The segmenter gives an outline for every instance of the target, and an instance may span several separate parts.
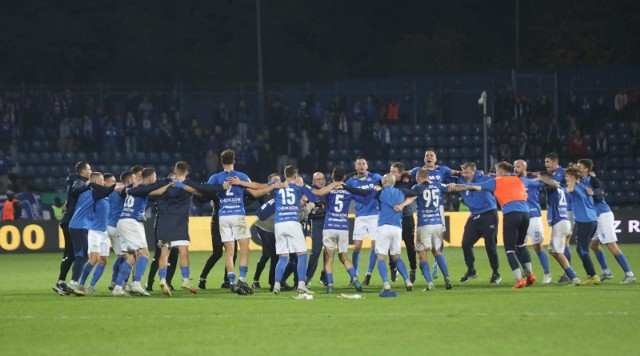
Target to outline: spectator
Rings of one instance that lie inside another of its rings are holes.
[[[187,140],[185,127],[181,115],[181,111],[173,111],[173,119],[171,120],[172,128],[172,132],[175,142],[174,141],[176,151],[181,151],[185,141]]]
[[[300,132],[303,130],[310,131],[310,119],[307,110],[307,105],[305,101],[301,101],[297,110],[296,115],[296,121],[295,126],[296,132]]]
[[[571,156],[575,159],[579,159],[585,157],[587,150],[587,144],[586,140],[579,129],[575,130],[570,142],[570,147],[569,152]]]
[[[54,203],[51,206],[52,214],[55,220],[59,221],[61,218],[64,211],[64,205],[61,200],[57,195],[54,199]]]
[[[539,99],[536,107],[536,111],[535,115],[537,119],[541,120],[541,122],[548,120],[551,116],[551,114],[552,108],[547,96],[548,95],[542,94]]]
[[[395,96],[389,104],[388,103],[386,114],[386,119],[389,124],[396,124],[399,122],[400,112],[400,107],[398,101],[396,97]]]
[[[8,150],[9,146],[12,141],[13,137],[13,124],[11,121],[9,114],[5,114],[0,125],[0,149]]]
[[[175,139],[173,136],[173,128],[171,123],[168,118],[167,114],[164,111],[161,115],[161,118],[158,129],[157,143],[156,146],[158,150],[171,153],[175,151],[174,143]]]
[[[71,151],[73,148],[73,140],[72,136],[74,131],[73,125],[68,117],[64,117],[62,121],[59,126],[58,147],[59,151],[63,153]]]
[[[220,102],[214,114],[214,126],[220,126],[225,134],[229,133],[230,125],[230,120],[229,113],[224,102]]]
[[[556,117],[554,117],[551,121],[548,129],[546,138],[548,146],[546,150],[548,152],[560,152],[562,144],[562,131],[560,126]]]
[[[567,132],[573,132],[579,127],[577,120],[578,115],[580,111],[579,104],[577,100],[577,95],[572,94],[567,104],[566,111],[566,118],[567,120],[565,124],[565,128]]]
[[[300,170],[304,172],[308,172],[312,170],[311,167],[311,144],[306,130],[302,130],[300,133],[299,142],[299,146],[300,148],[297,156]]]
[[[103,148],[104,152],[105,159],[108,164],[112,163],[115,156],[116,151],[118,147],[118,132],[111,120],[107,120],[106,126],[104,132]]]
[[[126,117],[124,130],[125,140],[125,147],[127,152],[136,152],[138,151],[137,147],[138,125],[137,121],[133,115],[132,111],[128,111]]]
[[[219,165],[218,157],[217,153],[212,150],[208,150],[206,154],[205,161],[205,166],[208,173],[211,174],[218,172],[218,163]]]
[[[625,107],[627,104],[628,99],[626,93],[622,90],[618,90],[614,98],[614,106],[616,118],[619,121],[623,119],[623,111]]]
[[[542,153],[542,135],[536,119],[535,119],[530,122],[528,133],[528,141],[530,149],[531,158],[537,158],[541,157]]]
[[[337,147],[340,149],[349,149],[350,125],[348,118],[345,112],[339,112],[337,119]]]
[[[236,116],[237,128],[236,132],[240,135],[240,139],[244,142],[246,142],[248,138],[248,128],[249,114],[246,102],[244,99],[240,99],[237,105],[236,110]]]
[[[143,152],[147,153],[151,152],[154,148],[154,142],[155,134],[149,112],[144,112],[141,125],[141,132],[140,136],[142,140],[142,148]]]
[[[138,106],[138,112],[142,115],[146,114],[144,113],[151,115],[154,109],[154,105],[150,102],[148,96],[144,96],[143,100]]]
[[[607,170],[608,164],[608,158],[609,152],[608,141],[604,131],[600,130],[596,136],[595,145],[595,166],[603,170]]]
[[[531,158],[531,152],[527,136],[526,134],[522,133],[519,138],[517,144],[517,154],[516,156],[521,159],[528,160]]]
[[[9,187],[10,182],[9,179],[9,172],[11,167],[11,163],[5,154],[4,150],[0,148],[0,193],[6,192]]]
[[[89,116],[85,115],[83,119],[82,130],[80,137],[80,145],[82,150],[86,152],[91,152],[95,151],[96,136],[94,132],[94,124],[92,120]]]
[[[14,221],[18,219],[21,215],[21,209],[19,200],[16,199],[12,191],[6,191],[7,198],[3,204],[2,217],[2,221]]]
[[[435,95],[433,91],[431,91],[428,96],[427,99],[426,106],[427,104],[426,111],[426,115],[427,123],[431,124],[435,122],[437,110],[436,103]]]

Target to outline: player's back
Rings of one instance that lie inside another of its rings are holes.
[[[402,212],[396,212],[394,209],[395,206],[403,202],[405,198],[404,193],[398,189],[393,187],[386,187],[381,190],[377,200],[380,202],[380,212],[378,220],[378,226],[389,225],[401,227]]]
[[[441,190],[435,183],[424,182],[423,183],[414,185],[412,189],[418,193],[416,202],[417,208],[418,226],[442,224],[440,212]]]
[[[373,190],[375,185],[378,185],[382,178],[379,174],[372,173],[368,173],[362,177],[353,176],[347,180],[345,184],[348,186],[364,190],[369,191]],[[371,200],[370,202],[366,204],[356,201],[355,207],[356,217],[376,215],[379,214],[379,209],[378,204],[375,200]]]
[[[245,210],[243,197],[245,188],[238,185],[231,185],[227,190],[222,193],[218,193],[219,202],[220,206],[218,210],[218,216],[226,216],[245,215]],[[230,171],[223,171],[216,174],[212,175],[207,183],[210,184],[214,184],[223,185],[230,177],[237,177],[241,180],[246,182],[250,181],[247,175],[238,171],[232,170]]]
[[[93,211],[90,221],[89,230],[105,232],[109,224],[110,210],[110,204],[108,198],[98,199],[95,203]]]
[[[80,229],[88,229],[92,213],[93,203],[92,190],[89,189],[80,194],[76,204],[75,210],[71,219],[69,223],[69,228]]]
[[[330,191],[326,196],[327,205],[324,225],[324,229],[345,230],[349,230],[348,217],[348,212],[353,196],[350,192],[342,188],[338,188]]]

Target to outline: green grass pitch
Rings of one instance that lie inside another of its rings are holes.
[[[442,277],[436,280],[436,291],[423,292],[425,281],[420,275],[414,292],[405,292],[401,279],[391,285],[398,294],[397,298],[380,298],[381,282],[377,269],[361,300],[337,300],[339,293],[355,293],[347,284],[347,275],[339,261],[335,265],[336,293],[328,296],[314,279],[312,286],[316,293],[314,300],[292,300],[293,292],[285,292],[276,296],[263,289],[250,296],[239,296],[218,288],[222,278],[222,259],[209,276],[208,289],[193,295],[178,289],[171,298],[164,297],[156,288],[151,297],[113,298],[107,288],[111,275],[110,265],[97,286],[99,294],[83,297],[60,297],[51,290],[58,272],[60,254],[0,255],[0,275],[3,279],[0,294],[0,347],[5,355],[22,354],[96,354],[100,355],[129,354],[331,354],[346,355],[369,354],[585,354],[632,354],[638,351],[637,331],[640,327],[640,283],[620,285],[623,273],[613,257],[607,252],[608,261],[615,277],[599,286],[564,287],[538,284],[522,290],[512,290],[513,279],[502,250],[500,254],[502,285],[488,286],[490,271],[483,247],[475,249],[479,277],[464,285],[458,282],[465,269],[461,249],[445,248],[454,288],[448,291],[444,289]],[[632,267],[640,271],[640,245],[621,245]],[[194,285],[208,253],[192,253],[191,264]],[[248,276],[252,277],[259,254],[253,252]],[[542,273],[536,256],[532,253],[534,270],[541,280]],[[560,267],[550,258],[554,280],[560,275]],[[584,277],[584,271],[574,252],[574,268]],[[363,251],[360,268],[365,270],[368,251]],[[262,285],[267,286],[268,274],[263,272]],[[173,284],[179,286],[179,270]]]

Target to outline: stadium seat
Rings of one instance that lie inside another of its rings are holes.
[[[414,134],[413,127],[412,125],[402,125],[401,130],[402,135],[406,136],[410,136],[410,135]]]
[[[464,135],[459,135],[458,138],[459,146],[465,147],[471,145],[472,142],[470,136]]]
[[[618,122],[616,130],[618,134],[621,134],[628,133],[630,129],[628,124],[625,122]]]
[[[471,141],[473,146],[483,146],[483,139],[481,135],[473,135]]]
[[[400,155],[397,159],[401,161],[405,161],[412,158],[412,150],[408,148],[402,148],[400,151]],[[396,156],[390,155],[390,157],[395,158],[397,157]]]
[[[627,192],[626,191],[627,201],[630,203],[636,205],[638,202],[638,192],[632,190]]]
[[[87,161],[87,155],[83,152],[78,152],[75,154],[76,160],[77,161]]]
[[[54,163],[59,164],[63,162],[63,157],[61,153],[59,152],[53,152],[51,155],[51,162]]]
[[[413,125],[411,134],[416,135],[420,135],[424,134],[424,129],[422,125]]]
[[[460,133],[460,125],[455,123],[452,123],[448,125],[448,134],[455,135],[459,135]]]
[[[404,148],[406,148],[411,147],[412,143],[412,142],[409,138],[409,136],[402,136],[400,139],[400,146]]]
[[[606,185],[606,189],[611,192],[619,190],[621,187],[620,181],[616,179],[610,179],[605,183]]]
[[[31,146],[30,151],[35,152],[40,152],[43,150],[42,145],[42,141],[36,140],[35,140],[31,142]]]
[[[612,168],[608,170],[608,174],[607,178],[609,179],[613,179],[618,180],[623,178],[622,172],[620,169]]]
[[[400,126],[396,125],[391,125],[389,128],[390,133],[393,140],[394,139],[400,137],[402,134],[402,130]]]
[[[620,133],[618,136],[619,143],[626,144],[631,144],[632,142],[631,135],[627,132],[622,132],[624,133]]]
[[[472,134],[474,135],[478,135],[482,136],[483,134],[483,129],[482,124],[481,124],[475,123],[477,124],[472,124]]]
[[[449,145],[449,141],[447,136],[441,135],[437,135],[435,138],[435,143],[437,147],[437,149],[443,149],[448,147]]]
[[[452,159],[459,159],[460,157],[460,152],[458,148],[456,147],[450,147],[449,150],[449,157]]]
[[[63,160],[65,163],[66,164],[75,164],[77,161],[74,160],[74,154],[71,152],[67,152],[63,153]]]
[[[361,149],[352,149],[354,150],[350,150],[352,151],[354,160],[358,157],[362,157],[363,155],[363,153]]]
[[[38,157],[39,163],[46,164],[51,163],[52,161],[51,157],[51,153],[47,152],[40,152],[38,155]]]
[[[424,156],[424,153],[422,149],[418,147],[414,147],[412,150],[411,157],[413,159],[421,160]]]
[[[18,160],[18,162],[23,164],[27,163],[28,159],[28,157],[27,153],[23,152],[18,152],[17,156]]]
[[[616,131],[616,127],[615,123],[611,121],[607,121],[605,124],[605,132],[608,133],[613,133]]]
[[[39,155],[38,152],[29,152],[27,158],[27,163],[32,164],[38,164],[40,163],[39,159]]]
[[[636,177],[636,179],[634,183],[634,188],[636,191],[640,191],[640,177]]]
[[[34,166],[30,165],[24,165],[22,166],[21,167],[21,176],[28,178],[34,177],[35,175],[35,170]]]
[[[628,202],[626,193],[622,191],[615,191],[613,195],[614,195],[614,199],[616,203],[624,203]]]
[[[620,157],[614,156],[610,156],[609,159],[609,167],[616,168],[622,168],[622,162]]]
[[[626,168],[622,170],[622,178],[625,179],[634,179],[635,177],[635,170],[630,168]]]
[[[37,177],[33,179],[33,189],[38,192],[41,192],[45,190],[45,181],[44,179],[40,177]]]
[[[460,127],[460,134],[465,135],[471,135],[473,134],[473,130],[472,125],[468,124],[461,124]]]
[[[135,161],[139,164],[145,165],[147,162],[147,156],[145,152],[137,152],[135,155]]]
[[[436,135],[437,133],[435,127],[436,126],[432,124],[428,124],[424,126],[424,133],[428,135]]]
[[[436,133],[439,135],[447,135],[449,134],[448,125],[443,124],[439,124],[435,126]]]
[[[46,140],[42,142],[42,147],[43,151],[52,152],[55,148],[54,144],[50,141],[48,140]]]
[[[386,169],[388,169],[388,167],[386,167],[385,161],[381,160],[377,160],[373,161],[374,165],[374,169],[370,169],[373,171],[380,172],[386,172]]]
[[[606,135],[608,143],[610,144],[619,143],[618,140],[617,134],[613,132],[610,133]]]
[[[414,145],[414,147],[421,147],[424,149],[435,146],[436,140],[432,137],[435,137],[430,135],[425,135],[424,137],[419,144]]]
[[[460,150],[460,156],[463,161],[468,161],[472,159],[474,155],[474,149],[471,148],[467,146],[462,146]]]
[[[328,153],[328,158],[331,160],[337,159],[339,158],[339,154],[338,150],[334,149],[330,149]],[[163,159],[162,161],[164,161]]]
[[[629,192],[633,190],[634,190],[634,188],[633,181],[627,179],[620,181],[620,190],[621,190],[628,193]]]
[[[449,135],[448,138],[448,145],[451,146],[460,146],[460,141],[459,136],[455,135]]]
[[[54,177],[47,177],[45,180],[45,189],[51,191],[55,191],[57,188],[57,179]]]
[[[451,169],[455,170],[459,170],[462,161],[457,159],[450,159],[449,161],[449,165],[448,165]]]

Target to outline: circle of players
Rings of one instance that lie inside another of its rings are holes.
[[[413,291],[418,268],[426,283],[424,291],[434,290],[434,280],[442,273],[445,291],[453,288],[443,252],[444,216],[442,192],[459,192],[470,213],[464,228],[462,248],[467,271],[459,281],[465,283],[477,277],[473,246],[482,237],[492,272],[489,284],[501,284],[497,251],[498,203],[502,211],[504,247],[509,267],[515,278],[514,290],[530,286],[536,281],[527,242],[529,236],[543,271],[542,284],[552,283],[547,255],[542,246],[544,239],[539,194],[546,194],[548,224],[551,229],[549,252],[565,272],[556,283],[560,285],[595,285],[613,277],[601,245],[606,246],[625,273],[621,283],[633,283],[636,279],[617,243],[613,213],[605,201],[601,182],[593,172],[593,161],[583,158],[566,168],[560,167],[557,153],[546,154],[545,161],[546,172],[528,172],[525,160],[496,163],[495,174],[485,174],[472,163],[464,163],[459,171],[438,164],[435,149],[426,149],[423,166],[405,170],[401,162],[392,163],[389,174],[369,173],[366,158],[355,159],[355,173],[348,176],[344,167],[335,167],[329,185],[321,171],[313,174],[313,186],[305,185],[295,166],[284,167],[284,181],[277,172],[270,175],[267,183],[252,182],[247,175],[234,169],[235,153],[226,149],[220,156],[223,169],[203,184],[188,178],[189,168],[187,162],[177,162],[169,177],[158,179],[153,168],[135,167],[121,174],[117,183],[115,175],[92,172],[89,162],[78,162],[68,179],[66,209],[61,221],[65,244],[58,281],[52,289],[59,294],[80,296],[96,293],[96,284],[105,270],[111,246],[117,256],[112,267],[111,293],[115,296],[139,295],[149,296],[157,272],[161,292],[169,297],[174,289],[169,282],[179,263],[182,279],[181,287],[193,293],[206,288],[207,276],[216,262],[224,256],[225,273],[223,286],[240,295],[253,294],[253,289],[260,288],[260,276],[269,260],[269,290],[277,295],[283,291],[296,290],[295,299],[305,299],[314,292],[309,288],[321,254],[324,261],[319,283],[330,293],[334,292],[333,267],[335,251],[349,276],[349,285],[359,292],[371,283],[372,273],[377,265],[383,285],[381,296],[391,292],[391,282],[402,276],[407,291]],[[212,200],[214,208],[211,227],[213,251],[200,276],[197,289],[190,282],[188,221],[193,195]],[[252,282],[248,285],[250,231],[245,214],[244,200],[248,195],[265,203],[257,211],[256,231],[261,240],[263,252]],[[156,203],[155,238],[158,247],[145,286],[140,285],[150,258],[143,222],[148,201]],[[585,280],[581,280],[571,265],[570,237],[575,237],[576,251],[584,268]],[[371,246],[366,273],[360,282],[360,252],[368,235]],[[349,233],[348,211],[352,200],[355,205],[352,254],[348,257]],[[312,249],[309,256],[303,226],[306,221],[311,225]],[[401,244],[404,240],[410,269],[401,258]],[[589,250],[593,252],[603,272],[597,275]],[[292,273],[296,283],[291,286],[285,282]],[[238,252],[240,259],[237,279],[235,269]],[[435,260],[432,266],[428,260],[429,251]],[[70,283],[65,282],[70,269],[72,273]]]

